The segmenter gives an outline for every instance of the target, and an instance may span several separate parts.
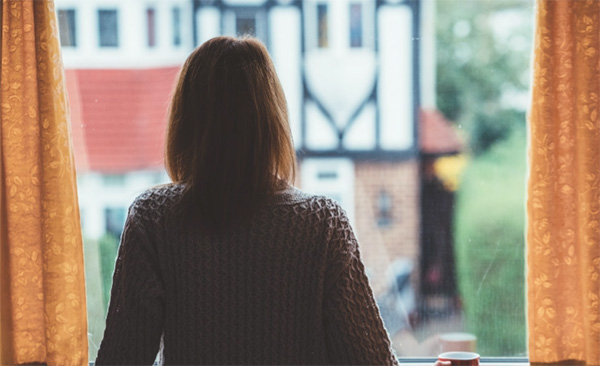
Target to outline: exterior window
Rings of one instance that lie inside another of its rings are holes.
[[[174,7],[172,10],[172,14],[173,34],[173,45],[176,46],[180,46],[181,44],[181,9],[178,7]]]
[[[318,48],[328,48],[328,8],[327,4],[318,4],[317,7],[318,43]]]
[[[106,232],[112,235],[117,238],[120,238],[125,223],[126,217],[126,209],[122,207],[109,207],[105,208],[105,212]]]
[[[239,14],[236,18],[236,34],[239,36],[247,35],[256,36],[256,18],[253,16],[239,16]]]
[[[58,11],[59,33],[61,46],[66,47],[76,47],[77,45],[76,37],[75,14],[75,9],[60,9]]]
[[[121,187],[125,185],[125,175],[121,174],[103,174],[102,177],[103,184],[106,186],[117,187]]]
[[[363,46],[363,32],[362,9],[362,3],[354,3],[350,5],[350,46],[353,48],[359,48]]]
[[[100,47],[119,47],[118,28],[118,14],[116,9],[111,9],[109,10],[99,10],[98,13],[99,35],[99,43]]]
[[[148,8],[146,12],[147,24],[147,43],[148,47],[152,48],[156,46],[156,13],[154,8]]]
[[[377,225],[380,227],[386,227],[391,226],[392,222],[392,198],[389,193],[385,190],[381,190],[378,195],[377,200],[378,215],[377,220]]]

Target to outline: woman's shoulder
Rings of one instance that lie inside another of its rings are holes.
[[[295,212],[299,213],[314,214],[324,220],[330,218],[345,217],[346,213],[339,203],[330,197],[308,193],[294,186],[286,186],[284,189],[275,193],[269,202],[270,204],[278,206],[289,206]]]
[[[130,216],[140,216],[151,221],[158,221],[165,212],[172,210],[181,197],[184,187],[182,184],[172,183],[160,185],[148,189],[136,197],[130,207]]]

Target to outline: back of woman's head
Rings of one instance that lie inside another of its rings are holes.
[[[264,45],[253,38],[216,37],[208,41],[196,49],[188,58],[182,68],[171,101],[167,135],[165,163],[168,173],[174,182],[183,183],[185,187],[181,207],[184,214],[208,231],[221,231],[248,218],[263,201],[276,190],[281,180],[292,183],[295,172],[295,154],[288,122],[286,101],[272,62]]]

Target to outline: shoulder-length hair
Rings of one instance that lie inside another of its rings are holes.
[[[296,168],[295,153],[288,121],[286,100],[273,64],[264,45],[254,38],[217,37],[206,42],[192,52],[182,67],[175,87],[170,106],[166,144],[165,163],[168,174],[174,182],[185,184],[181,207],[185,214],[198,220],[197,224],[210,231],[221,231],[248,218],[264,200],[281,186],[282,181],[293,183]]]

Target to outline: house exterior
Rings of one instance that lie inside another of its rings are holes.
[[[56,0],[71,109],[72,131],[78,172],[80,204],[84,237],[94,240],[107,233],[119,235],[125,219],[127,208],[135,196],[150,186],[168,182],[162,163],[163,140],[169,95],[179,67],[194,47],[217,35],[255,35],[266,44],[272,56],[288,101],[289,117],[299,162],[298,185],[306,191],[335,198],[347,211],[359,238],[365,263],[376,293],[385,293],[397,274],[392,264],[399,260],[412,264],[412,284],[418,287],[421,280],[421,222],[422,153],[430,150],[442,155],[459,151],[461,145],[444,119],[430,124],[423,121],[440,117],[422,109],[435,107],[432,53],[423,58],[423,52],[432,52],[432,29],[420,23],[431,1],[403,0],[94,0]],[[441,146],[434,137],[439,129],[446,131]],[[427,66],[427,77],[422,77],[422,65]],[[423,126],[433,131],[420,131]]]

